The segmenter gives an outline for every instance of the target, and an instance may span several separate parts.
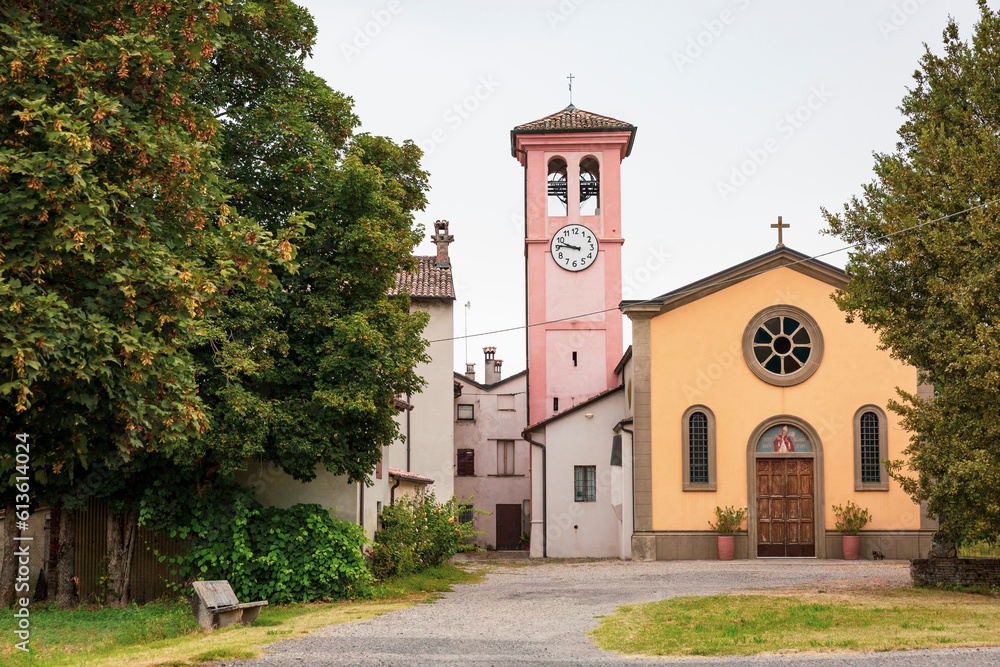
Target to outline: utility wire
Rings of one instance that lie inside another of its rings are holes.
[[[722,280],[706,285],[700,285],[687,290],[669,293],[672,296],[681,296],[709,288],[738,282],[770,272],[777,269],[785,268],[845,251],[870,243],[875,243],[903,233],[911,232],[926,226],[947,220],[1000,202],[1000,197],[987,202],[941,217],[866,240],[789,263],[733,278]],[[618,310],[619,306],[577,315],[530,324],[517,326],[485,332],[432,340],[427,343],[435,343],[466,339],[509,332],[571,320],[579,319]],[[650,299],[631,302],[629,306],[658,303],[660,296]]]

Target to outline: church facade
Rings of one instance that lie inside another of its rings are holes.
[[[633,558],[643,560],[715,558],[717,546],[709,525],[717,506],[747,507],[746,529],[737,540],[737,557],[842,557],[841,534],[836,531],[833,506],[854,502],[870,511],[873,520],[862,533],[862,558],[877,551],[889,558],[914,558],[927,553],[935,525],[886,473],[883,460],[902,458],[910,437],[887,407],[899,388],[914,394],[928,390],[918,386],[918,372],[879,349],[877,335],[860,321],[848,322],[830,296],[849,281],[845,272],[782,246],[699,282],[646,301],[623,302],[623,310],[633,323],[635,472]]]
[[[775,249],[701,281],[646,301],[621,301],[621,247],[626,236],[621,213],[620,164],[631,151],[637,128],[627,123],[577,109],[572,104],[564,110],[511,130],[511,153],[525,168],[528,341],[528,424],[521,436],[531,445],[531,556],[614,556],[644,560],[717,558],[716,537],[709,526],[717,507],[746,507],[749,517],[737,541],[738,558],[795,557],[837,558],[843,555],[832,506],[852,502],[868,509],[874,519],[861,534],[861,557],[914,558],[927,553],[935,525],[886,473],[883,460],[901,458],[910,437],[887,407],[898,389],[927,395],[931,388],[919,386],[917,371],[879,349],[877,335],[861,322],[848,322],[830,296],[850,279],[843,271],[785,247],[780,240]],[[632,321],[632,345],[622,357],[622,313]]]

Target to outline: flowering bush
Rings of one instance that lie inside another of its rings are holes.
[[[712,529],[721,535],[735,535],[739,530],[742,523],[747,515],[747,508],[734,508],[728,505],[724,509],[717,506],[715,512],[717,519],[715,523],[709,520],[709,524]]]
[[[453,496],[447,503],[437,504],[433,491],[417,496],[405,496],[382,510],[380,528],[376,531],[373,545],[366,551],[370,572],[380,581],[396,575],[408,574],[439,565],[456,553],[471,548],[466,542],[476,534],[472,526],[472,521],[460,522],[458,516],[464,505]]]

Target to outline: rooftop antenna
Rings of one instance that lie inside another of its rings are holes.
[[[572,94],[572,81],[575,77],[571,73],[568,77],[569,85],[569,100],[570,102],[566,110],[574,110],[575,106],[573,105]]]

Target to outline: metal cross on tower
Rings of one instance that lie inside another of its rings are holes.
[[[782,235],[783,229],[791,227],[790,225],[782,223],[782,217],[778,215],[778,223],[769,225],[772,228],[776,228],[778,231],[778,242],[775,248],[780,248],[784,246]]]
[[[566,78],[568,78],[569,84],[569,90],[570,106],[573,106],[572,93],[572,81],[575,77],[571,74]]]

